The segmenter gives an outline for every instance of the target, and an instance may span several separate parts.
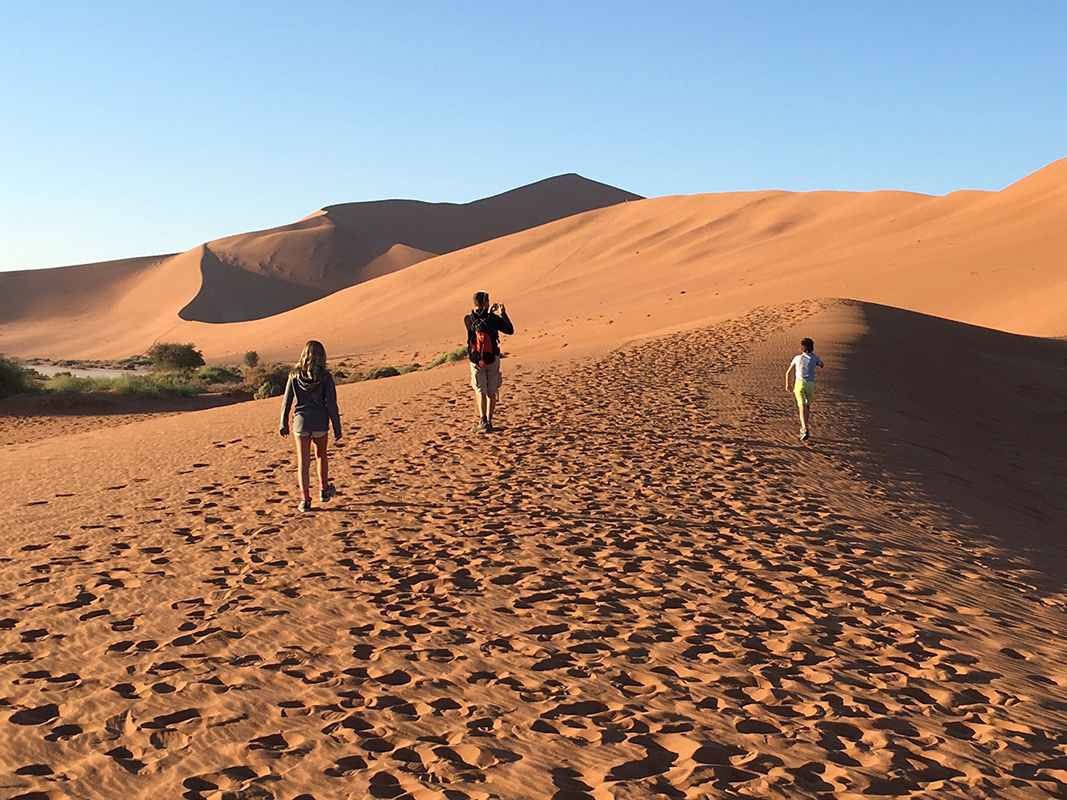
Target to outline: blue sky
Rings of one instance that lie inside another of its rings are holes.
[[[647,196],[761,189],[907,190],[940,195],[958,189],[999,190],[1067,153],[1067,2],[906,1],[843,2],[497,1],[287,2],[95,2],[91,0],[0,0],[0,269],[28,269],[182,251],[213,238],[289,223],[327,204],[391,198],[465,202],[571,171]]]

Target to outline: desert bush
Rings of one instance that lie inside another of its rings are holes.
[[[254,392],[255,399],[262,399],[283,394],[289,374],[291,368],[287,365],[279,364],[266,365],[260,364],[244,373],[243,389]]]
[[[205,362],[200,351],[195,350],[193,344],[157,343],[150,348],[147,354],[155,370],[191,370],[203,366]]]
[[[343,381],[345,383],[352,383],[398,376],[417,370],[421,367],[417,364],[411,364],[398,367],[394,366],[374,367],[364,372],[354,372],[348,375]],[[337,373],[335,372],[335,379],[341,381]]]
[[[193,381],[185,370],[161,370],[155,371],[150,375],[140,379],[150,383],[163,391],[184,396],[195,396],[203,391],[202,387]],[[123,376],[116,381],[139,379],[130,376]]]
[[[259,356],[257,351],[252,350],[245,352],[243,361],[245,365],[250,368],[256,368],[259,364]]]
[[[202,391],[201,387],[191,381],[185,373],[180,371],[156,372],[149,376],[124,375],[116,377],[76,377],[68,374],[54,376],[45,383],[44,388],[49,391],[58,392],[76,392],[80,393],[109,392],[148,398],[154,398],[166,394],[175,394],[183,396],[194,396]]]
[[[459,361],[467,358],[468,352],[466,346],[461,346],[453,350],[440,355],[431,361],[424,369],[428,370],[447,362],[449,363]]]
[[[84,393],[94,391],[101,391],[106,390],[98,385],[106,379],[99,379],[76,377],[68,374],[57,374],[45,382],[45,389],[50,391],[73,392]]]
[[[31,387],[26,371],[21,365],[0,355],[0,399],[28,391]]]
[[[199,369],[196,375],[197,379],[207,385],[214,384],[224,384],[237,383],[243,381],[244,377],[240,372],[233,368],[217,365],[205,365]]]
[[[125,375],[105,380],[110,380],[110,390],[116,393],[148,398],[155,398],[164,394],[164,388],[156,384],[149,378],[130,375]]]
[[[364,373],[363,380],[375,380],[383,378],[398,376],[402,373],[395,367],[391,366],[373,368]]]

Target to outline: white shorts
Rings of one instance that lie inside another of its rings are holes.
[[[481,367],[471,361],[471,386],[477,392],[488,395],[497,395],[502,383],[502,376],[500,368],[500,360],[498,356],[494,361]]]

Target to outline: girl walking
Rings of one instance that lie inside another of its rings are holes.
[[[332,423],[335,439],[341,439],[341,427],[334,379],[326,367],[326,351],[320,342],[312,340],[305,345],[298,363],[288,377],[284,398],[279,433],[283,436],[289,436],[289,412],[293,409],[293,433],[296,446],[299,484],[301,498],[298,510],[311,511],[310,480],[310,462],[312,447],[314,447],[320,490],[319,499],[325,503],[335,492],[329,483],[327,454],[328,428]]]

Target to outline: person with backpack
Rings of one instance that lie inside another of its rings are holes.
[[[510,335],[514,333],[514,328],[502,303],[495,303],[490,306],[488,292],[480,291],[473,295],[474,309],[464,319],[467,332],[467,347],[470,363],[472,387],[474,391],[479,420],[471,430],[490,433],[493,429],[492,422],[502,378],[500,367],[500,352],[499,338],[501,333]]]

